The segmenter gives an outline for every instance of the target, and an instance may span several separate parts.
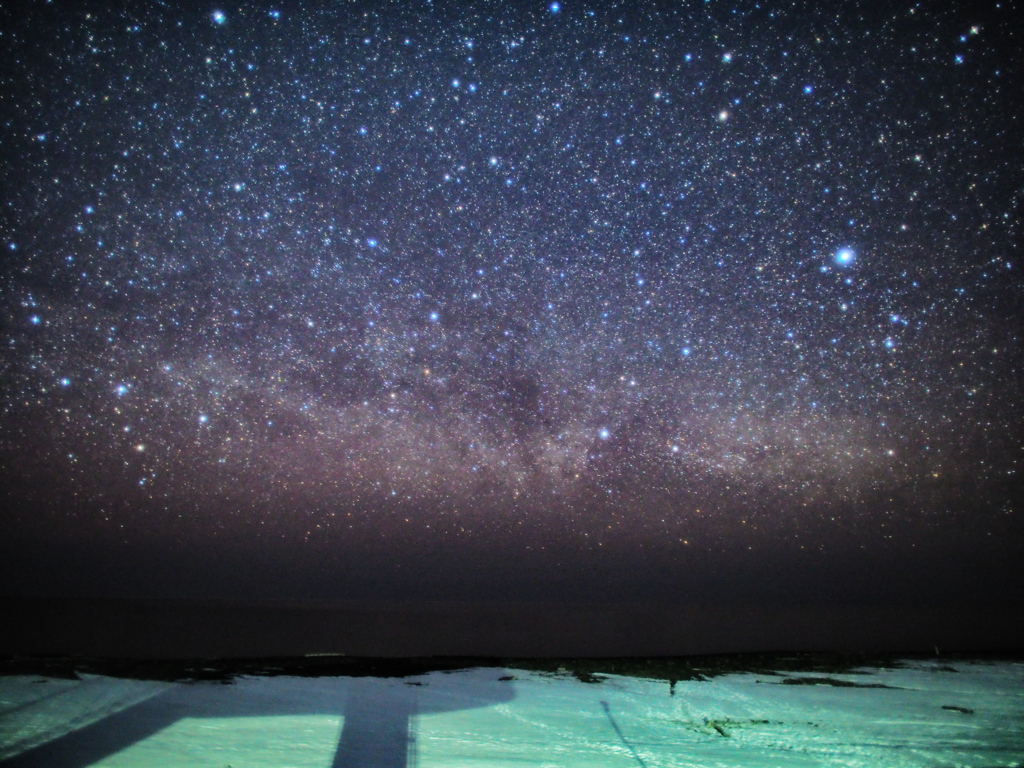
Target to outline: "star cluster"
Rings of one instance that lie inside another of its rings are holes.
[[[583,546],[715,547],[725,540],[821,547],[837,536],[888,536],[909,519],[937,527],[968,516],[982,526],[1009,515],[1021,465],[1020,108],[1020,45],[1007,3],[966,11],[953,4],[615,3],[434,3],[192,6],[39,3],[28,12],[4,11],[2,86],[2,435],[11,524],[136,531],[337,541],[359,536],[401,542],[510,537],[533,549],[556,537]]]

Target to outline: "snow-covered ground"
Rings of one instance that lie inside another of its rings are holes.
[[[596,767],[715,766],[1024,766],[1024,664],[1009,662],[907,662],[897,668],[859,670],[856,674],[790,673],[743,673],[675,683],[609,675],[597,683],[583,683],[571,675],[488,668],[432,673],[410,678],[244,677],[231,684],[144,682],[92,676],[69,680],[25,676],[0,678],[0,758],[6,766],[179,766],[219,768],[367,766],[565,766]]]

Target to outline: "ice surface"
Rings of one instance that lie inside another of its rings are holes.
[[[165,684],[90,677],[77,681],[19,677],[0,678],[0,735],[6,766],[209,766],[370,766],[586,766],[590,767],[865,766],[1011,766],[1024,764],[1024,664],[1009,662],[913,662],[895,668],[858,670],[853,673],[744,673],[676,683],[610,675],[596,683],[584,683],[570,675],[490,668],[431,673],[409,678],[349,678],[247,677],[228,685],[216,683]]]

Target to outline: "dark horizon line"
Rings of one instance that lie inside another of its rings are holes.
[[[72,678],[84,673],[117,678],[174,682],[232,682],[240,676],[356,677],[405,678],[436,672],[452,672],[482,668],[495,668],[554,675],[572,675],[585,684],[601,682],[600,675],[618,675],[673,682],[688,680],[706,680],[726,674],[745,673],[783,675],[787,673],[854,674],[861,668],[898,668],[915,661],[1024,662],[1024,643],[1015,651],[963,650],[929,653],[916,650],[877,652],[783,651],[641,656],[592,657],[424,656],[397,657],[349,656],[342,654],[310,654],[294,657],[263,657],[224,659],[139,659],[54,656],[8,656],[0,659],[0,676],[35,674],[43,677]],[[816,677],[812,683],[840,687],[859,687],[857,683]],[[787,677],[782,684],[802,684]]]

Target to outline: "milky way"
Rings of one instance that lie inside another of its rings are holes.
[[[961,523],[991,530],[1013,515],[1022,457],[1019,222],[1022,195],[1020,43],[1006,2],[968,11],[951,5],[714,3],[341,3],[290,10],[284,6],[46,5],[3,16],[2,133],[2,435],[10,526],[89,536],[231,537],[325,547],[356,541],[443,548],[468,537],[525,552],[549,546],[685,549],[781,544],[822,549],[845,537],[866,543]]]

